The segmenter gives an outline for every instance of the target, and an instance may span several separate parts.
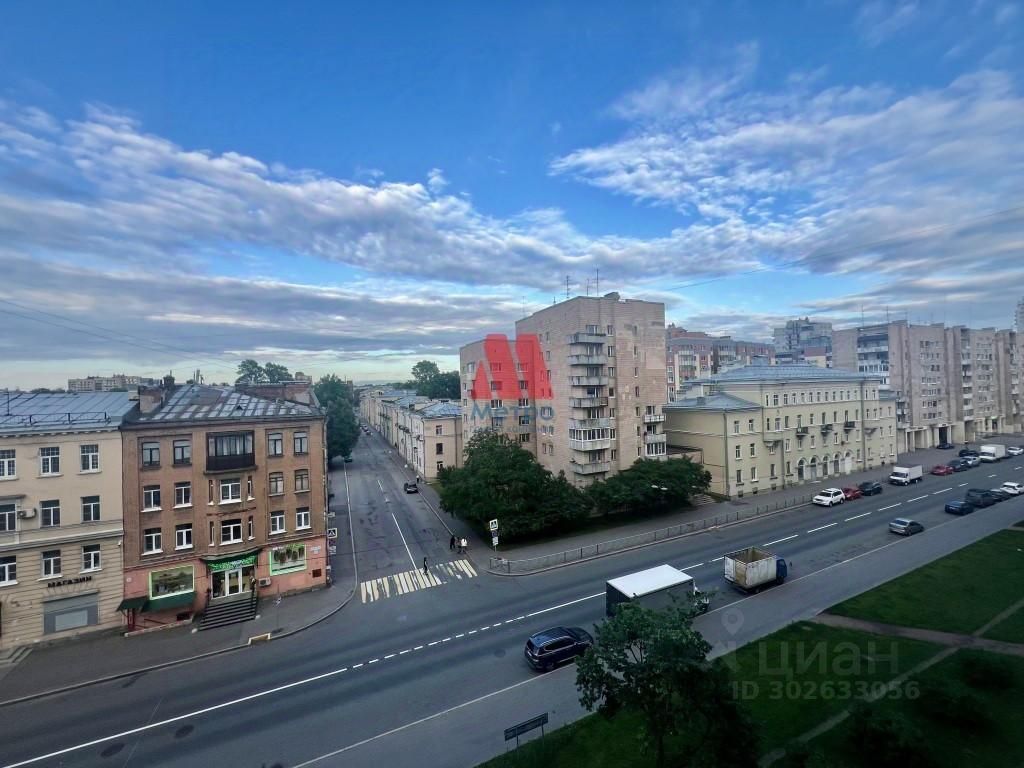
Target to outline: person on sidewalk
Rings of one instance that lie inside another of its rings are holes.
[[[453,534],[450,539],[450,551],[455,550],[456,546],[456,538]]]
[[[467,549],[468,545],[466,538],[461,538],[460,543],[460,554],[466,554]]]

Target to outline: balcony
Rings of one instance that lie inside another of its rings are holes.
[[[826,434],[833,431],[833,424],[829,423],[819,425],[822,434]]]
[[[569,445],[572,450],[583,451],[603,450],[610,449],[611,445],[611,438],[597,438],[599,439],[585,440],[569,439]]]
[[[849,431],[854,429],[856,425],[856,421],[845,421],[843,426],[844,430]]]
[[[665,413],[656,413],[652,414],[643,414],[643,423],[648,424],[657,423],[661,423],[665,421]]]
[[[610,462],[589,462],[584,464],[575,463],[571,464],[573,473],[580,475],[588,475],[606,473],[610,470]]]
[[[218,456],[207,456],[206,465],[206,472],[216,472],[238,470],[253,468],[256,466],[254,453],[248,454],[241,454]]]
[[[569,376],[569,382],[571,386],[607,386],[609,381],[608,376]]]
[[[664,433],[644,433],[643,438],[643,442],[646,444],[658,444],[667,442],[667,435]]]
[[[570,429],[605,429],[613,427],[612,418],[591,418],[589,419],[568,419],[568,425]]]
[[[578,332],[569,335],[568,340],[570,344],[605,344],[608,338],[605,333],[597,332]]]
[[[809,427],[805,426],[797,426],[795,432],[798,437],[802,437],[807,435],[809,431]]]
[[[572,398],[568,399],[570,407],[575,408],[584,408],[603,407],[607,406],[609,402],[609,398],[605,396],[596,396],[594,397]]]
[[[607,355],[572,354],[568,356],[568,363],[571,365],[582,365],[586,366],[593,365],[606,365],[608,361]]]

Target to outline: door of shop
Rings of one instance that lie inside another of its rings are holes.
[[[247,588],[245,584],[244,568],[240,568],[224,571],[218,571],[213,573],[213,597],[215,598],[232,596],[242,594]]]

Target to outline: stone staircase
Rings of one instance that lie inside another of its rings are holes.
[[[258,601],[253,599],[248,595],[236,599],[213,602],[208,606],[199,624],[199,630],[205,630],[248,621],[256,618],[258,607]]]
[[[32,650],[32,646],[20,646],[8,650],[0,651],[0,672],[6,671],[21,662]]]

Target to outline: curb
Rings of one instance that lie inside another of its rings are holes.
[[[511,573],[496,571],[488,567],[485,571],[492,575],[513,578],[525,577],[592,561],[619,554],[679,540],[711,531],[723,529],[750,522],[767,518],[783,512],[798,510],[812,505],[810,503],[777,510],[746,519],[709,527],[677,535],[672,537],[633,546],[554,565],[523,573]]]

